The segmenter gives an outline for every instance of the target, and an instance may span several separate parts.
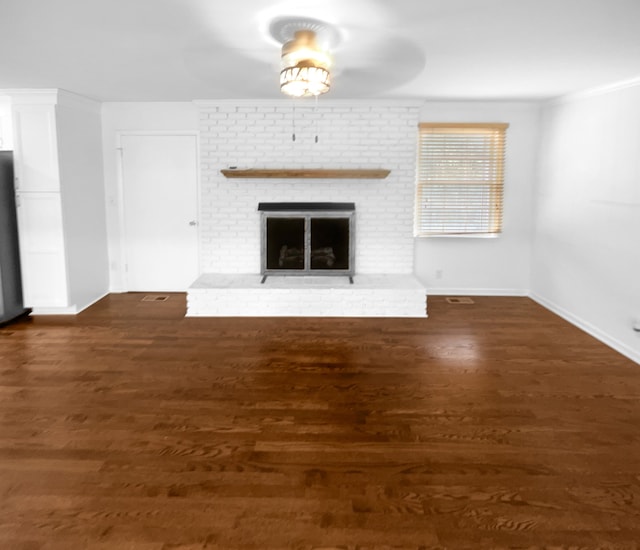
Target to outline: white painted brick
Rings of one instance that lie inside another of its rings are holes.
[[[418,108],[393,105],[363,106],[354,101],[353,106],[329,107],[297,107],[294,112],[290,106],[234,106],[224,102],[218,106],[206,105],[201,110],[201,140],[201,171],[202,202],[201,245],[203,271],[217,271],[226,273],[258,271],[259,267],[259,216],[256,210],[258,202],[281,201],[352,201],[356,203],[356,271],[400,273],[411,273],[413,269],[413,201]],[[323,168],[390,168],[393,172],[386,180],[226,180],[218,170],[231,165],[246,168],[292,168],[296,167]],[[394,255],[383,253],[382,245],[394,249]],[[291,139],[295,122],[296,142]]]
[[[280,278],[273,289],[271,281],[263,286],[256,275],[220,274],[216,275],[203,275],[188,291],[188,316],[238,316],[255,315],[278,316],[371,316],[426,317],[425,289],[411,275],[363,275],[356,277],[355,282],[352,286],[343,277],[336,282],[323,277],[301,278]]]

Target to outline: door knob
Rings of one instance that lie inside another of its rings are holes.
[[[189,222],[189,225],[192,226],[196,226],[197,224],[198,223],[194,220],[193,220]]]

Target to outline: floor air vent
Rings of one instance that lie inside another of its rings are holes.
[[[170,296],[164,295],[147,295],[142,298],[142,301],[147,302],[163,302],[168,300]]]
[[[447,296],[446,301],[451,304],[474,304],[474,302],[472,298],[468,297],[448,297]]]

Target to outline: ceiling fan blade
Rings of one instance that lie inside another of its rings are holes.
[[[200,41],[184,50],[183,59],[186,69],[194,78],[211,86],[211,93],[218,97],[238,98],[251,97],[276,97],[280,94],[279,87],[279,56],[276,51],[275,62],[263,61],[271,57],[271,51],[265,55],[264,49],[254,50],[237,48],[231,49],[216,41],[209,39]]]
[[[397,87],[411,80],[423,70],[426,64],[426,57],[421,49],[410,41],[402,37],[390,35],[374,38],[375,33],[360,32],[334,54],[335,64],[333,83],[334,88],[337,93],[344,87],[349,89],[352,96],[374,95]]]

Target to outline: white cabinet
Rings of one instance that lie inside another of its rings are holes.
[[[69,306],[66,271],[65,241],[62,214],[56,126],[56,94],[35,96],[19,96],[13,106],[15,181],[16,190],[24,305],[33,308],[65,308]],[[32,104],[33,100],[43,104]]]
[[[14,149],[13,144],[12,112],[10,99],[9,98],[0,94],[0,150],[7,150],[11,151]]]
[[[17,204],[24,303],[36,313],[76,313],[106,293],[108,289],[108,272],[101,153],[99,104],[59,90],[12,94]]]
[[[13,110],[16,184],[17,190],[23,192],[55,192],[60,190],[60,182],[58,160],[55,105],[16,105]]]
[[[64,240],[60,197],[58,193],[32,193],[27,192],[18,194],[18,211],[24,302],[29,307],[64,307],[68,306]]]

